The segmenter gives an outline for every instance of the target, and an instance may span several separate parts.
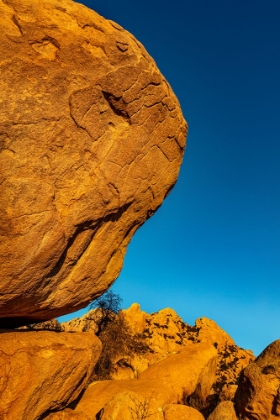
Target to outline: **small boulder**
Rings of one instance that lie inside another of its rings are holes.
[[[234,407],[234,403],[231,401],[221,401],[215,409],[210,415],[207,420],[238,420],[238,418]]]

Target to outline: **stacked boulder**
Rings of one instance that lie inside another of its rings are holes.
[[[73,333],[61,331],[55,322],[43,323],[64,314],[75,312],[106,291],[119,275],[127,246],[136,230],[157,210],[176,182],[185,147],[187,127],[178,102],[172,90],[142,45],[130,34],[114,22],[107,20],[83,6],[70,0],[0,0],[1,105],[0,110],[0,219],[0,257],[1,269],[0,292],[0,360],[1,364],[0,387],[0,418],[7,420],[21,419],[30,420],[41,419],[72,404],[86,388],[101,350],[100,340],[92,333]],[[14,328],[41,323],[34,330]]]
[[[0,325],[13,327],[51,319],[77,310],[84,307],[107,290],[119,275],[127,246],[136,230],[157,210],[176,182],[185,147],[187,128],[178,102],[172,90],[144,48],[134,37],[119,26],[72,0],[0,0],[1,31],[0,35],[1,71],[0,145],[1,185],[0,209],[1,221],[0,261],[1,265],[0,298]]]

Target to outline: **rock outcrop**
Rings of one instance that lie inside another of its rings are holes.
[[[115,372],[111,372],[114,379],[130,379],[138,376],[149,367],[162,360],[174,353],[180,352],[187,348],[193,349],[193,344],[203,343],[217,349],[217,363],[216,378],[213,390],[214,393],[221,395],[222,400],[232,399],[235,393],[237,386],[237,381],[241,372],[255,357],[251,351],[242,349],[236,345],[232,338],[213,321],[207,318],[201,318],[197,319],[194,326],[186,324],[177,314],[173,309],[166,308],[156,313],[149,314],[141,310],[139,304],[135,303],[129,308],[121,311],[132,333],[136,335],[152,350],[144,354],[136,354],[132,353],[120,356],[119,358],[126,362],[125,366],[122,364],[118,364],[118,358],[115,362]],[[93,320],[94,315],[92,310],[81,318],[74,319],[60,325],[66,331],[96,331],[96,326]]]
[[[96,333],[98,328],[95,322],[95,318],[94,314],[95,310],[90,310],[90,311],[81,317],[79,318],[75,318],[71,320],[60,324],[62,329],[63,330],[67,332],[75,332],[73,331],[82,332],[91,332]]]
[[[150,315],[140,310],[139,304],[134,304],[123,312],[129,326],[134,333],[139,334],[144,341],[153,351],[139,357],[136,355],[127,361],[132,363],[137,376],[149,366],[173,353],[186,348],[192,348],[194,344],[203,343],[214,347],[217,351],[217,361],[216,380],[214,385],[213,392],[220,394],[225,387],[224,393],[228,387],[236,386],[238,378],[242,369],[248,365],[255,357],[251,351],[242,349],[236,345],[232,338],[213,321],[205,317],[197,319],[194,326],[186,324],[177,314],[173,309],[166,308]],[[144,360],[145,358],[149,360],[145,364]]]
[[[153,413],[152,419],[159,420],[163,419],[163,409],[166,404],[175,404],[179,403],[183,404],[185,398],[199,388],[205,397],[210,391],[212,385],[215,380],[215,372],[217,352],[214,347],[206,344],[198,344],[177,354],[174,354],[155,364],[149,368],[140,375],[139,379],[93,382],[86,390],[73,413],[88,415],[93,418],[100,413],[106,413],[104,419],[110,420],[112,418],[115,420],[129,419],[129,413],[133,410],[146,405],[147,413]],[[122,412],[118,411],[121,406]]]
[[[121,312],[131,333],[135,335],[144,343],[148,350],[146,352],[121,354],[115,359],[113,364],[114,368],[111,374],[115,381],[95,382],[86,391],[73,414],[82,415],[90,405],[90,412],[93,416],[102,411],[111,418],[113,407],[119,407],[119,400],[131,393],[135,393],[145,401],[151,397],[150,405],[152,411],[157,413],[156,418],[163,415],[166,404],[180,404],[193,410],[200,416],[208,417],[218,404],[222,404],[216,414],[217,419],[221,412],[235,414],[233,402],[239,376],[241,371],[255,358],[251,351],[244,350],[237,346],[229,335],[224,331],[213,321],[206,318],[197,319],[195,326],[188,325],[170,308],[163,309],[157,313],[148,314],[141,310],[139,304],[134,304],[129,308]],[[62,328],[69,331],[96,331],[94,323],[95,314],[91,311],[81,318],[62,324]],[[160,389],[161,395],[157,396]]]
[[[0,331],[0,364],[1,368],[0,387],[1,402],[0,407],[0,418],[7,420],[23,419],[30,420],[45,418],[48,412],[62,409],[77,399],[88,383],[90,377],[101,350],[101,344],[97,337],[90,333],[65,333],[46,331],[12,331],[6,332]]]
[[[133,234],[158,208],[176,181],[185,146],[186,126],[178,102],[171,89],[142,45],[131,35],[114,22],[108,21],[85,7],[70,0],[0,0],[1,32],[0,36],[1,70],[0,144],[1,186],[0,208],[1,226],[0,236],[1,249],[0,316],[2,326],[12,326],[47,320],[79,309],[107,290],[117,277],[121,269],[126,248]]]
[[[277,340],[268,346],[255,361],[251,363],[245,368],[240,377],[239,385],[236,394],[236,408],[242,419],[247,420],[255,419],[262,420],[270,420],[279,418],[280,414],[280,340]]]
[[[95,418],[105,420],[131,420],[141,414],[152,420],[190,419],[227,420],[273,419],[278,415],[279,362],[279,340],[267,348],[260,357],[250,364],[255,359],[252,352],[239,348],[227,333],[217,326],[214,321],[204,318],[197,319],[195,326],[188,325],[170,308],[151,314],[143,312],[138,304],[133,304],[130,308],[115,315],[105,329],[117,328],[118,335],[123,334],[121,328],[125,327],[128,334],[125,338],[132,343],[132,347],[124,346],[117,340],[123,350],[129,349],[128,354],[110,352],[114,359],[110,361],[111,371],[106,370],[108,365],[101,365],[114,379],[105,381],[102,371],[94,369],[100,350],[100,342],[95,336],[97,314],[93,310],[80,319],[75,319],[67,323],[59,324],[56,320],[29,326],[33,331],[22,329],[1,334],[0,353],[4,373],[0,382],[1,406],[0,417],[9,420],[16,418],[56,420],[87,420]],[[42,327],[56,331],[41,331]]]

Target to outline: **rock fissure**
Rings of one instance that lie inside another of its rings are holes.
[[[53,211],[51,210],[46,210],[48,209],[37,212],[22,214],[18,216],[12,217],[11,216],[11,220],[14,220],[22,218],[22,217],[31,216],[47,213],[49,212],[50,213]]]
[[[124,102],[127,104],[130,104],[144,97],[149,96],[154,94],[152,94],[146,93],[145,90],[152,86],[160,87],[161,83],[160,82],[158,83],[157,84],[150,81],[148,81],[144,86],[140,86],[140,88],[138,91],[134,92],[133,92],[135,97],[134,98],[130,100],[125,100],[124,98]],[[134,89],[138,82],[141,83],[141,77],[142,73],[140,73],[137,79],[133,84],[133,85],[126,90],[123,91],[124,93],[123,97],[124,96],[129,96],[130,91],[133,91]],[[145,95],[142,94],[144,93]],[[166,96],[165,94],[164,97]]]
[[[112,94],[108,92],[102,91],[102,93],[104,97],[115,114],[124,118],[128,121],[129,124],[131,124],[130,117],[127,112],[124,105],[125,105],[122,99],[122,97],[116,97]]]
[[[19,21],[18,17],[14,14],[12,17],[12,20],[13,22],[19,30],[21,35],[23,36],[24,34],[24,32],[19,22]],[[10,4],[9,3],[5,3],[8,4],[10,7]]]

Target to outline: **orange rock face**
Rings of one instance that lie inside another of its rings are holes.
[[[147,398],[140,394],[131,391],[129,392],[125,391],[115,395],[105,406],[101,411],[102,420],[121,420],[144,419],[159,420],[163,420],[163,411],[160,405],[160,398],[151,396]]]
[[[208,344],[200,343],[189,347],[158,362],[148,368],[139,375],[140,379],[152,380],[154,378],[158,378],[161,384],[164,384],[171,387],[176,394],[178,402],[183,402],[186,397],[191,395],[199,386],[201,397],[204,401],[209,394],[212,386],[215,381],[216,376],[217,354],[216,349]]]
[[[187,325],[176,313],[173,309],[167,308],[163,309],[156,313],[149,314],[141,310],[139,304],[135,303],[129,308],[122,311],[129,328],[133,334],[138,334],[142,340],[152,351],[141,354],[131,353],[121,355],[114,361],[115,371],[111,373],[112,379],[131,379],[138,376],[150,366],[167,357],[178,352],[187,349],[193,350],[194,345],[198,345],[202,343],[217,350],[217,361],[216,380],[212,391],[220,396],[221,400],[232,400],[236,391],[238,378],[241,372],[255,357],[251,351],[242,349],[236,345],[232,338],[213,321],[205,317],[197,319],[194,326]],[[80,318],[74,319],[61,325],[61,328],[67,331],[91,331],[95,333],[97,328],[93,320],[93,310]],[[119,364],[119,360],[125,360],[125,365]]]
[[[165,384],[161,383],[160,378],[155,378],[151,380],[147,379],[119,380],[109,381],[101,381],[95,382],[89,385],[73,412],[73,414],[85,417],[91,419],[101,414],[103,410],[108,413],[108,417],[103,417],[107,420],[111,420],[112,411],[115,411],[117,415],[122,414],[119,410],[120,402],[124,413],[124,417],[118,417],[118,420],[126,419],[130,412],[131,402],[139,403],[147,401],[149,414],[154,413],[161,413],[161,419],[163,416],[162,412],[165,404],[177,402],[177,397],[172,388]],[[157,415],[153,420],[159,420]]]
[[[90,333],[60,333],[47,331],[0,332],[0,363],[1,367],[0,390],[1,399],[0,408],[0,418],[7,420],[23,419],[30,420],[42,418],[51,410],[60,410],[76,399],[86,386],[101,351],[101,344],[97,337]]]
[[[232,401],[223,401],[219,403],[219,404],[215,409],[210,415],[207,420],[238,420],[238,418],[234,408],[234,405]]]
[[[203,397],[208,394],[215,379],[215,372],[217,353],[216,349],[212,346],[205,344],[197,344],[192,348],[186,349],[180,353],[171,355],[165,359],[155,364],[143,372],[139,377],[139,379],[104,381],[93,382],[86,390],[74,411],[75,414],[83,414],[93,418],[104,410],[104,419],[109,420],[113,419],[120,420],[142,417],[131,417],[131,408],[136,409],[145,405],[147,409],[147,414],[153,414],[152,419],[157,420],[163,419],[163,409],[166,404],[170,404],[183,403],[184,398],[193,392],[199,386]],[[192,409],[187,411],[196,412],[196,410]]]
[[[204,418],[201,413],[191,407],[175,404],[169,404],[164,407],[164,420],[172,420],[176,419],[185,420],[204,420]]]
[[[280,415],[280,340],[277,340],[268,346],[255,361],[248,365],[241,374],[235,400],[237,411],[244,420],[250,419],[267,420],[278,419]]]
[[[1,221],[0,241],[1,247],[0,318],[12,318],[15,324],[50,319],[83,307],[106,290],[116,279],[121,269],[126,248],[133,234],[158,208],[176,181],[185,146],[186,126],[178,102],[171,89],[142,45],[130,34],[113,22],[106,20],[87,8],[68,0],[0,0],[1,105],[0,109]]]
[[[148,314],[141,310],[139,304],[134,304],[122,312],[127,324],[127,329],[146,345],[146,351],[138,353],[135,348],[115,356],[112,360],[112,370],[110,374],[114,380],[99,380],[90,384],[73,410],[69,409],[46,418],[51,420],[99,418],[106,420],[122,420],[136,418],[131,415],[138,409],[145,410],[148,417],[155,420],[188,419],[238,420],[233,403],[240,373],[255,358],[251,351],[247,351],[238,347],[230,336],[213,321],[206,318],[196,320],[195,326],[188,325],[169,307],[156,313]],[[94,311],[90,311],[87,315],[60,325],[62,329],[70,331],[89,331],[94,332],[96,328]]]
[[[167,334],[175,334],[183,322],[172,309],[165,309],[156,314],[148,315],[141,311],[139,305],[134,305],[123,313],[127,318],[129,327],[134,331],[140,332],[136,327],[139,321],[146,321],[138,324],[145,328],[147,324],[151,326],[151,352],[139,356],[131,354],[120,356],[127,361],[126,365],[134,368],[131,372],[137,373],[136,377],[127,375],[127,370],[122,377],[119,370],[116,376],[119,380],[93,382],[86,390],[74,411],[73,415],[85,415],[93,418],[102,414],[102,420],[121,420],[135,418],[131,416],[131,411],[146,407],[148,414],[153,414],[150,419],[163,420],[163,411],[166,404],[176,404],[178,419],[183,415],[197,415],[192,418],[201,418],[202,414],[190,407],[183,410],[177,407],[178,403],[184,404],[189,396],[199,389],[199,395],[201,400],[205,401],[210,392],[216,378],[217,350],[210,342],[198,343],[186,339],[186,346],[176,344],[175,351],[167,352],[165,347],[158,347],[163,344],[161,339],[157,340],[158,330],[162,331],[161,325],[165,325],[167,316],[169,318],[168,327],[163,329]],[[90,321],[91,313],[87,316],[61,326],[70,330],[81,329],[95,330]],[[152,350],[153,341],[157,352]],[[174,408],[169,416],[173,415]]]

